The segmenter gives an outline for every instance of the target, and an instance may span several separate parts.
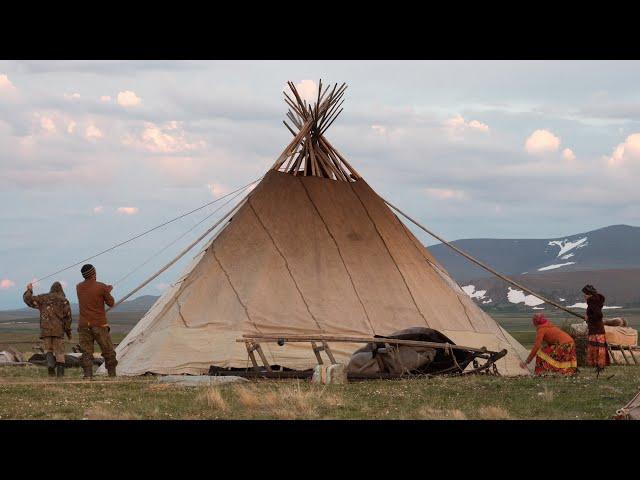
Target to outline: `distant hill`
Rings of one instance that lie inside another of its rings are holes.
[[[144,295],[125,302],[117,307],[117,309],[113,311],[119,313],[133,313],[142,314],[146,313],[159,297],[150,295]],[[0,311],[0,322],[4,321],[8,321],[20,318],[36,318],[40,315],[37,310],[26,307],[25,308],[12,310]],[[72,314],[77,315],[78,313],[78,305],[75,303],[71,303]]]
[[[640,228],[626,225],[615,225],[584,233],[547,239],[465,239],[452,242],[454,245],[531,289],[568,305],[584,302],[580,290],[586,283],[593,284],[604,293],[610,306],[640,306]],[[469,261],[442,244],[428,247],[438,261],[447,269],[458,283],[483,307],[495,307],[521,304],[533,308],[536,301],[509,288],[507,284]]]
[[[512,275],[535,274],[545,272],[560,272],[640,268],[640,228],[626,225],[615,225],[592,231],[568,236],[545,239],[468,239],[458,240],[451,243],[494,268],[501,273]],[[428,248],[458,282],[462,282],[492,276],[488,272],[473,264],[443,244],[438,244]]]

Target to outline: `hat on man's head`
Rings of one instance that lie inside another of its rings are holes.
[[[82,266],[81,271],[83,278],[87,279],[95,275],[96,271],[94,266],[90,264],[86,264]]]
[[[595,287],[592,285],[587,284],[582,288],[582,292],[588,295],[594,295],[598,293]]]

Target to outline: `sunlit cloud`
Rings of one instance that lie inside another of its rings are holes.
[[[134,215],[138,213],[139,211],[138,207],[119,207],[116,212],[126,215]]]
[[[568,161],[572,161],[576,159],[576,157],[573,151],[569,148],[566,148],[562,151],[562,155],[564,159]]]
[[[85,137],[88,139],[96,139],[103,138],[103,133],[99,128],[94,125],[90,125],[86,127],[85,132]]]
[[[611,155],[604,157],[610,167],[616,167],[624,165],[634,161],[640,161],[640,133],[635,133],[628,136],[623,143],[618,144],[614,149]]]
[[[527,139],[525,143],[525,150],[532,155],[558,151],[560,144],[560,138],[549,131],[544,129],[540,129],[534,131]]]
[[[3,278],[5,279],[0,280],[0,289],[3,290],[7,290],[15,286],[15,282],[7,278]]]
[[[118,93],[117,98],[117,103],[122,106],[127,107],[132,107],[140,105],[142,101],[140,97],[137,96],[135,92],[127,90]]]

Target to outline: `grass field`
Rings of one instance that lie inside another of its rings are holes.
[[[82,381],[79,369],[68,369],[64,380],[57,381],[46,376],[46,369],[34,366],[0,367],[0,419],[608,419],[640,389],[640,367],[611,367],[597,379],[591,369],[583,369],[576,378],[509,378],[485,376],[358,382],[342,385],[317,386],[304,381],[259,381],[216,387],[181,387],[158,383],[155,377],[104,379],[99,377],[91,382]],[[0,324],[0,351],[10,345],[28,353],[37,342],[37,324],[32,322]],[[525,346],[530,346],[534,336],[529,314],[500,313],[492,315]],[[112,326],[114,342],[120,341],[134,322],[121,321]],[[616,311],[615,316],[622,314],[637,328],[640,321],[640,311]],[[559,326],[566,317],[550,315]]]

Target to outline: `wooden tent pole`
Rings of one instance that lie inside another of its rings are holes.
[[[479,266],[489,272],[508,283],[534,296],[555,307],[584,320],[584,316],[565,307],[531,290],[497,271],[458,248],[428,229],[406,214],[389,202],[384,199],[382,199],[387,205],[411,222],[424,231],[461,255]]]

